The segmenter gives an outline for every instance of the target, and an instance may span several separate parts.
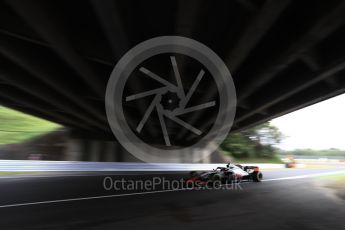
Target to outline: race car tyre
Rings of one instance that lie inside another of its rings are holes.
[[[260,172],[255,172],[252,174],[252,178],[254,182],[261,182],[263,178],[263,174]]]
[[[212,182],[213,188],[217,189],[221,187],[222,183],[222,179],[221,175],[217,174],[216,174],[212,176]]]
[[[221,182],[222,177],[218,174],[216,174],[212,176],[212,181],[213,183],[220,182]]]
[[[222,184],[222,182],[218,180],[218,181],[213,182],[213,187],[214,189],[218,189],[221,188]]]

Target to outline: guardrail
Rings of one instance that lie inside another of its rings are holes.
[[[177,164],[173,163],[149,163],[127,162],[91,162],[69,161],[46,161],[24,160],[0,160],[0,171],[7,172],[29,172],[52,171],[72,172],[95,171],[191,171],[195,170],[197,171],[210,170],[217,167],[222,166],[224,167],[226,163],[212,164],[197,164],[181,163]],[[251,163],[249,164],[240,164],[245,166],[248,165],[255,165],[261,168],[284,168],[284,164],[259,164]]]

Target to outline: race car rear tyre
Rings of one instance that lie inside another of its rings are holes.
[[[216,174],[212,176],[212,182],[215,183],[219,183],[220,182],[221,184],[222,177],[220,175]]]
[[[213,188],[218,189],[221,187],[222,183],[222,179],[221,175],[216,174],[212,176],[212,180]]]
[[[252,174],[252,178],[254,182],[261,182],[263,178],[263,174],[260,172],[255,172]]]

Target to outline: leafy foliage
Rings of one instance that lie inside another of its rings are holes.
[[[236,158],[274,158],[278,150],[273,146],[280,143],[283,137],[282,133],[280,132],[278,128],[274,126],[268,122],[241,132],[236,133],[232,134],[225,139],[221,146],[222,150],[226,152],[230,155]]]

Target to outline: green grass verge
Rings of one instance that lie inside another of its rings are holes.
[[[38,118],[7,108],[0,106],[0,145],[9,144],[19,143],[47,133],[57,129],[61,127],[60,125]]]
[[[339,181],[344,181],[345,183],[345,173],[343,174],[328,175],[317,177],[320,179],[334,180]]]

